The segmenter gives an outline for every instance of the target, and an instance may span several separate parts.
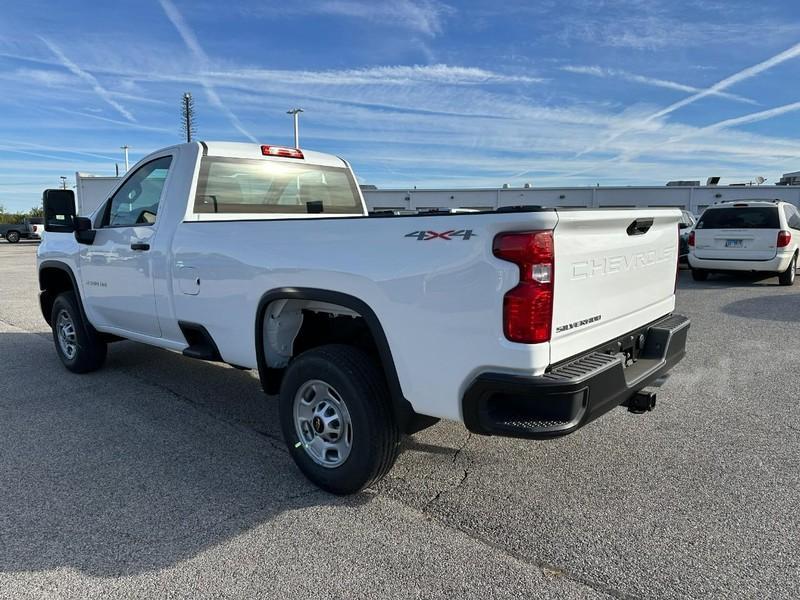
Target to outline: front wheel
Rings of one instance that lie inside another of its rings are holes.
[[[19,242],[20,238],[20,233],[16,231],[10,231],[6,233],[6,238],[9,244],[10,243],[15,243]]]
[[[372,358],[360,349],[345,345],[331,344],[312,349],[299,355],[288,367],[281,386],[279,412],[282,431],[290,453],[304,475],[322,489],[339,495],[356,493],[381,479],[393,465],[399,449],[399,429],[393,416],[387,387],[382,373]]]
[[[51,315],[51,325],[57,354],[66,368],[74,373],[86,373],[99,369],[104,363],[107,352],[107,344],[101,340],[90,324],[86,323],[83,318],[74,292],[64,292],[57,297],[53,304]]]
[[[698,281],[706,281],[708,277],[708,271],[693,268],[691,271],[693,280]]]
[[[789,286],[793,285],[795,280],[796,275],[797,261],[797,255],[794,255],[787,269],[783,272],[779,274],[779,285]]]

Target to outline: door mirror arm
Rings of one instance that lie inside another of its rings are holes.
[[[91,219],[84,217],[74,217],[73,221],[74,225],[74,235],[77,242],[81,244],[92,245],[95,239],[96,234],[96,230],[93,229]]]

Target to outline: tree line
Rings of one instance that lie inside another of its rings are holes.
[[[7,213],[4,206],[0,203],[0,223],[5,224],[10,224],[22,222],[27,218],[34,217],[39,217],[43,216],[43,210],[41,206],[35,206],[26,212],[19,212]]]

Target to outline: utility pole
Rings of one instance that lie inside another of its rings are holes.
[[[67,189],[67,185],[66,181],[68,179],[64,176],[60,176],[61,183],[62,187],[62,189],[66,190]]]
[[[126,174],[129,169],[129,159],[128,154],[129,146],[125,145],[120,148],[124,150],[124,158],[125,170]]]
[[[286,112],[293,116],[294,126],[294,147],[300,149],[299,140],[299,113],[304,112],[302,108],[295,108]]]
[[[194,106],[192,95],[190,92],[184,92],[182,99],[182,125],[183,131],[186,137],[186,143],[191,142],[193,137],[196,133]]]

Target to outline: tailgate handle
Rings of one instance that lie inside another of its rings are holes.
[[[634,220],[627,228],[627,233],[629,236],[640,235],[644,234],[652,227],[653,223],[653,218],[643,218]]]

